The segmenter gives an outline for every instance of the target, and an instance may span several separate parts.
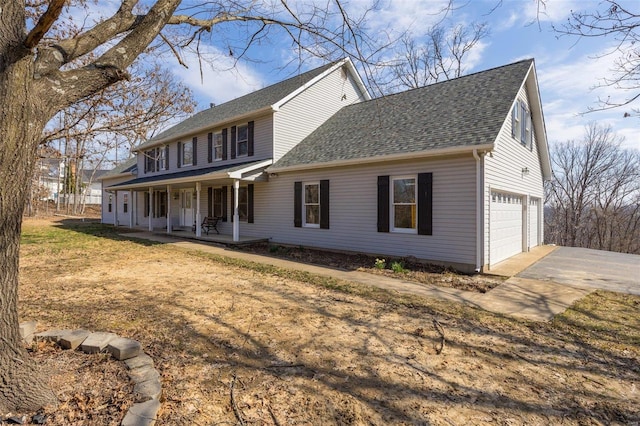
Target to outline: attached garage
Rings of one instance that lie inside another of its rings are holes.
[[[491,191],[491,198],[490,221],[490,264],[492,265],[510,257],[523,251],[523,196],[497,191]]]

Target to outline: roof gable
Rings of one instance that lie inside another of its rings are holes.
[[[178,138],[215,125],[268,108],[277,104],[289,95],[308,84],[339,63],[346,61],[342,60],[324,65],[283,81],[197,113],[191,117],[164,131],[135,148],[138,150],[155,145],[173,138]]]
[[[272,170],[376,158],[385,159],[393,156],[491,146],[495,141],[509,113],[512,104],[532,65],[533,60],[525,60],[516,63],[472,74],[451,80],[356,104],[343,108],[272,166]]]

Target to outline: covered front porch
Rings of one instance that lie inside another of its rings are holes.
[[[254,182],[264,182],[269,180],[264,170],[272,161],[266,160],[223,167],[216,167],[138,178],[109,187],[107,191],[116,193],[124,192],[131,205],[125,207],[125,211],[128,216],[127,220],[116,219],[115,223],[126,223],[130,229],[142,229],[154,233],[163,233],[183,238],[192,238],[225,244],[240,244],[265,240],[265,238],[247,237],[240,236],[241,222],[243,227],[253,223],[253,202]],[[217,231],[209,228],[209,234],[201,225],[206,217],[217,217]]]

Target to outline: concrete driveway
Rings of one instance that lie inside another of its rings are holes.
[[[602,289],[616,292],[640,295],[640,256],[627,254],[580,248],[564,247],[559,247],[536,263],[519,273],[516,277],[548,281],[584,288],[597,289]]]

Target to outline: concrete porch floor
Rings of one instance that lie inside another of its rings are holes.
[[[199,241],[229,245],[244,245],[262,242],[268,242],[268,239],[243,236],[239,236],[239,241],[235,242],[233,240],[233,236],[225,234],[216,234],[215,230],[208,234],[204,233],[199,237],[188,227],[175,227],[171,233],[167,233],[164,228],[157,228],[150,232],[147,228],[133,228],[134,232],[124,234],[136,238],[149,239],[148,236],[164,236],[170,239],[182,239]]]

